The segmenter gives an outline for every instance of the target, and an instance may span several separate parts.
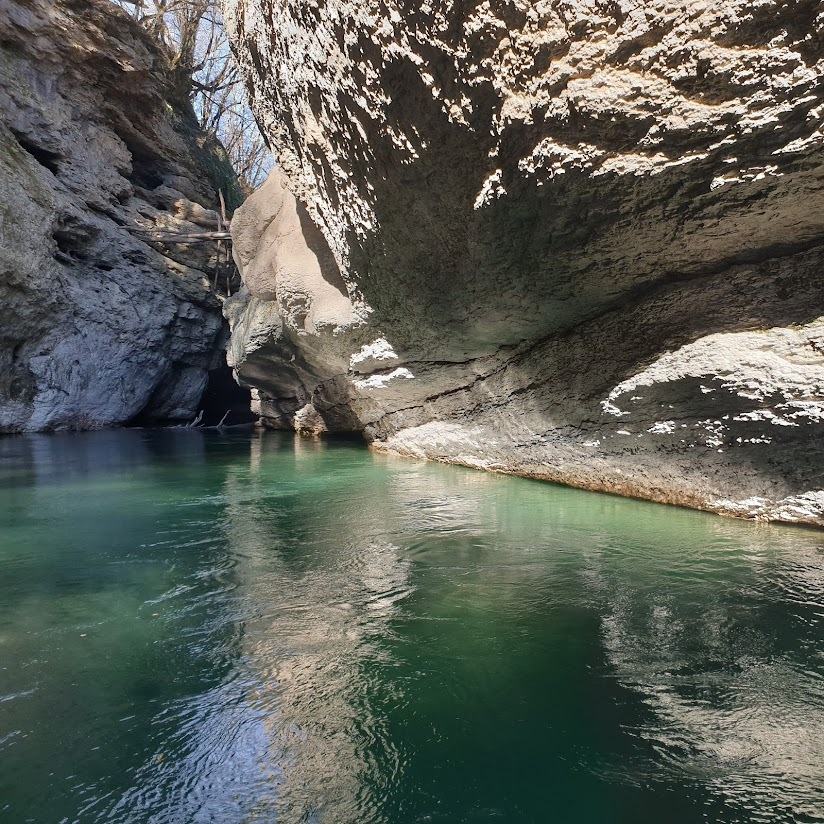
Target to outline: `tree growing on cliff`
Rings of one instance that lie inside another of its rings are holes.
[[[170,71],[179,93],[189,99],[204,131],[218,138],[226,149],[244,194],[248,195],[262,183],[272,166],[272,159],[247,100],[245,91],[226,36],[218,0],[113,0],[143,26],[161,46],[168,58]]]

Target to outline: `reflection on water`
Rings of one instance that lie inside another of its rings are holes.
[[[636,730],[661,754],[661,767],[700,777],[723,799],[746,812],[750,821],[815,820],[824,813],[824,664],[821,632],[824,615],[824,554],[817,538],[805,542],[790,530],[780,532],[781,542],[763,541],[757,532],[733,545],[729,526],[721,522],[712,555],[696,561],[668,565],[679,573],[678,587],[661,587],[660,575],[643,574],[631,584],[616,577],[602,583],[603,600],[612,607],[604,615],[604,643],[619,678],[642,695],[655,714],[654,723]]]
[[[231,435],[184,431],[130,432],[0,439],[0,820],[12,822],[319,822],[666,822],[824,821],[824,536],[816,532],[726,521],[715,517],[455,468],[373,455],[356,444],[305,441],[279,434]]]

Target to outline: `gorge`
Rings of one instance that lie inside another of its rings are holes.
[[[824,0],[222,0],[121,0],[0,0],[0,823],[40,824],[824,824],[824,100]],[[211,26],[227,26],[236,65],[220,28],[219,65],[239,71],[277,166],[257,190],[197,106],[195,65],[207,11]],[[157,21],[179,36],[193,8],[192,64],[183,72]]]
[[[134,22],[104,2],[15,0],[2,6],[0,88],[3,176],[0,428],[4,432],[94,428],[132,422],[182,422],[196,416],[208,374],[219,374],[230,323],[229,362],[241,384],[254,390],[263,424],[309,434],[360,432],[374,448],[739,516],[823,525],[824,465],[820,434],[824,409],[822,85],[822,12],[817,2],[635,4],[630,2],[430,4],[227,0],[226,26],[278,166],[232,221],[233,246],[244,287],[224,304],[209,285],[216,265],[214,246],[164,243],[158,232],[198,233],[217,226],[218,191],[237,206],[234,178],[218,146],[200,134],[152,42]]]

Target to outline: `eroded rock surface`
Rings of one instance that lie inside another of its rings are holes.
[[[220,303],[210,291],[207,279],[214,271],[214,247],[152,244],[129,230],[156,228],[193,232],[216,228],[217,188],[223,188],[228,198],[234,184],[231,170],[197,130],[192,113],[177,98],[161,57],[142,30],[124,13],[105,0],[3,0],[0,13],[0,432],[97,427],[125,422],[140,414],[148,420],[191,419],[196,413],[210,367],[215,367],[223,333]]]
[[[281,170],[232,225],[247,288],[230,307],[233,328],[232,357],[241,378],[258,389],[265,421],[302,430],[360,430],[379,448],[732,514],[824,525],[824,136],[824,2],[631,2],[371,2],[367,0],[225,0],[230,31]]]

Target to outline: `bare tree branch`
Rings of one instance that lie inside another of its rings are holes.
[[[262,183],[272,166],[271,156],[248,104],[246,93],[226,37],[218,0],[111,0],[124,9],[145,28],[163,48],[178,87],[189,97],[203,130],[221,141],[237,174],[242,191],[246,196]]]

